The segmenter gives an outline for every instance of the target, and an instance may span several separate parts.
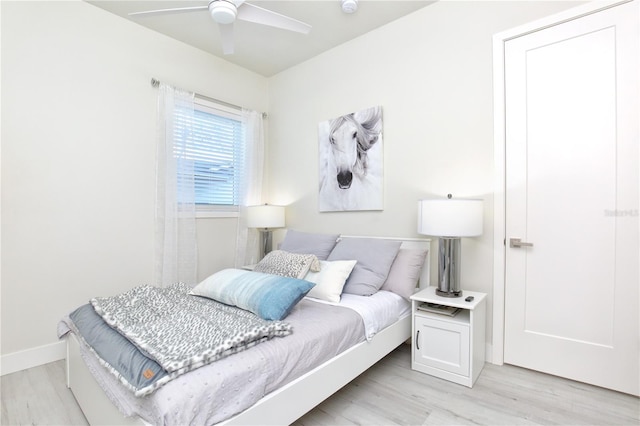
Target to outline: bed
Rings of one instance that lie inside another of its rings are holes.
[[[272,339],[184,374],[162,386],[150,395],[136,398],[104,366],[73,328],[61,334],[67,341],[67,378],[68,384],[90,424],[275,424],[291,424],[411,337],[410,304],[388,282],[399,278],[393,271],[406,270],[408,253],[423,255],[420,264],[413,258],[413,278],[422,288],[429,285],[429,239],[378,238],[347,236],[329,236],[289,231],[278,252],[293,253],[316,252],[322,266],[341,263],[354,256],[353,249],[363,250],[363,243],[370,247],[373,240],[385,244],[397,244],[397,250],[385,277],[384,287],[373,290],[350,287],[354,294],[343,293],[338,303],[332,294],[307,294],[283,320],[292,325],[294,332],[287,337]],[[353,324],[337,334],[322,334],[330,327],[328,317],[335,317],[337,323]],[[226,385],[231,387],[224,393],[205,395],[214,388],[218,390]],[[166,404],[167,395],[173,398],[182,393],[184,400],[173,400],[173,406]],[[200,377],[200,386],[184,392],[180,389],[190,389],[196,376]],[[328,248],[322,245],[332,238],[339,242]],[[361,291],[374,291],[368,296],[360,295]],[[217,400],[217,405],[211,409],[210,400]],[[261,370],[259,375],[246,372],[252,370]],[[304,279],[313,276],[309,270]],[[339,248],[349,246],[341,254]],[[293,362],[284,364],[288,356]],[[235,394],[244,396],[233,399]]]

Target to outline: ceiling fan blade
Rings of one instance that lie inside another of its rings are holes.
[[[220,24],[219,26],[220,30],[223,52],[226,55],[234,53],[234,29],[233,24]]]
[[[148,11],[134,12],[128,14],[129,16],[142,17],[162,15],[169,14],[184,13],[200,11],[204,11],[208,10],[208,6],[196,6],[192,7],[188,7],[167,9],[152,10]]]
[[[254,5],[249,3],[243,3],[238,9],[237,19],[265,25],[301,33],[308,34],[312,27],[305,23],[266,9]]]

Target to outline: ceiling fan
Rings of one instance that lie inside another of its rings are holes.
[[[197,12],[207,10],[215,22],[219,24],[221,35],[223,51],[224,55],[234,53],[234,29],[233,24],[236,19],[260,24],[305,34],[309,33],[311,26],[305,23],[272,11],[257,6],[242,0],[211,0],[207,6],[197,6],[154,10],[129,13],[129,16],[140,17],[179,13]]]

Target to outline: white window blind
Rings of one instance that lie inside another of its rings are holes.
[[[177,109],[175,119],[175,134],[182,138],[181,143],[175,145],[174,154],[183,161],[178,161],[177,179],[179,189],[183,180],[193,180],[195,203],[200,211],[236,211],[239,203],[239,193],[240,183],[244,173],[245,133],[239,112],[218,107],[207,101],[196,98],[194,114],[190,130],[183,114]],[[181,194],[177,195],[181,200]]]

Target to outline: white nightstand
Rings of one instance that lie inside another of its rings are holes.
[[[412,358],[411,363],[412,369],[464,385],[471,387],[480,374],[485,362],[485,332],[486,310],[486,293],[463,291],[462,297],[452,298],[437,296],[435,292],[435,287],[429,287],[416,293],[412,297]],[[462,309],[453,317],[442,314],[427,312],[418,308],[422,302],[437,304]],[[473,296],[473,301],[469,302],[464,300],[469,296]]]
[[[253,271],[257,264],[251,264],[249,265],[245,265],[241,267],[241,269],[249,271]]]

